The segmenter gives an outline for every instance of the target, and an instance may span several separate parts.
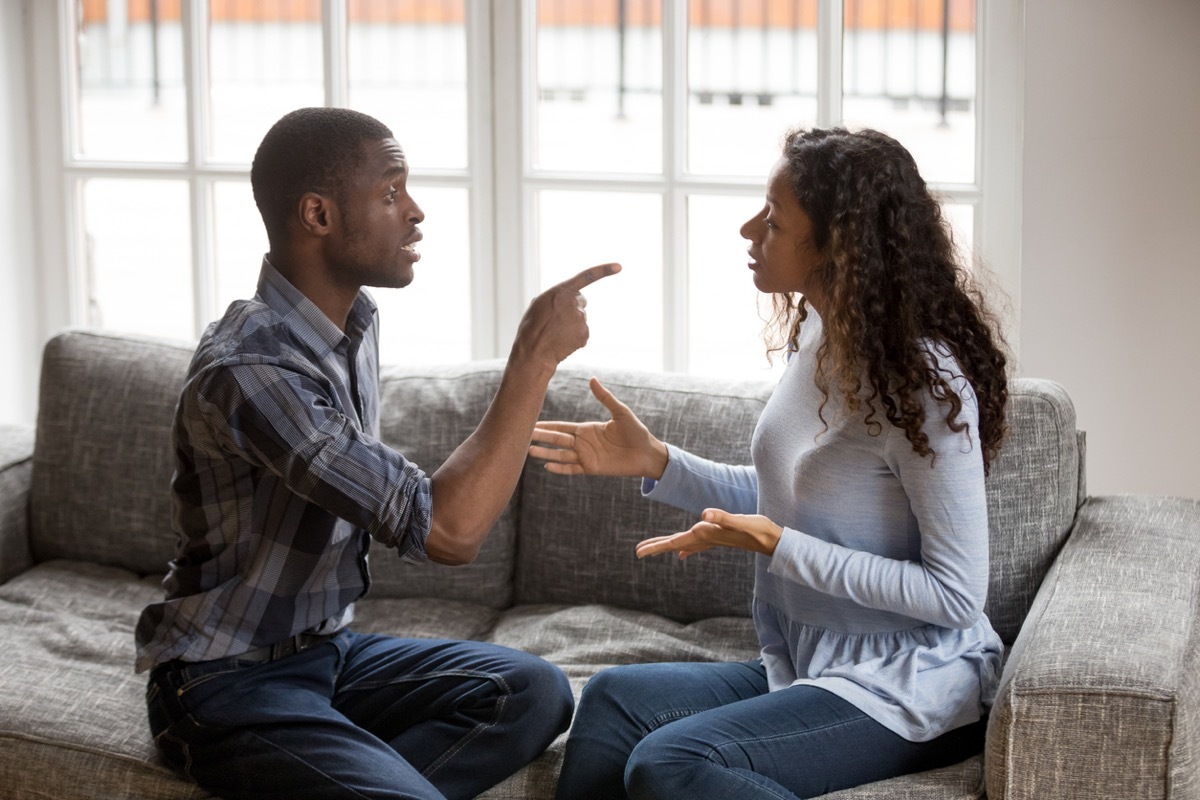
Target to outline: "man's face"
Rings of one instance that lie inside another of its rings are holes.
[[[328,256],[335,277],[353,285],[395,288],[406,286],[414,279],[414,265],[421,257],[414,245],[423,238],[418,226],[424,219],[424,213],[407,192],[408,169],[403,149],[393,138],[364,142],[364,156],[357,171],[347,182],[344,196],[337,199],[340,226],[328,242]]]

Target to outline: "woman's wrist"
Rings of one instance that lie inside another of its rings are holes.
[[[650,464],[644,477],[657,481],[661,479],[669,463],[669,451],[666,445],[661,440],[654,439],[651,445],[652,455]]]

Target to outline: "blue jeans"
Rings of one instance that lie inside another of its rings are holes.
[[[153,669],[146,693],[150,726],[160,752],[171,766],[222,798],[287,798],[403,798],[415,800],[474,797],[535,758],[569,723],[574,705],[569,685],[561,670],[535,656],[490,644],[363,635],[346,632],[313,648],[261,664],[232,658],[194,664],[172,662]]]
[[[806,798],[904,774],[957,763],[982,750],[986,724],[984,720],[949,732],[930,742],[911,742],[895,734],[838,696],[813,686],[795,686],[769,693],[764,669],[760,661],[741,663],[693,663],[628,665],[599,672],[585,687],[567,746],[557,791],[558,800],[721,798]]]

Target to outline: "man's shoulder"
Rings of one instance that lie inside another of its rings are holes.
[[[264,380],[268,371],[280,370],[312,374],[319,371],[306,348],[283,318],[267,304],[258,299],[235,301],[221,318],[210,324],[199,341],[189,369],[185,394],[198,391],[204,394],[216,384],[236,383],[235,373],[254,372],[256,382]]]
[[[257,299],[234,301],[221,318],[210,324],[199,341],[192,364],[192,374],[216,364],[229,365],[289,360],[295,358],[297,348],[294,336],[282,317],[267,304]]]

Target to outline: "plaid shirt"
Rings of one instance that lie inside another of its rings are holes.
[[[367,552],[372,537],[410,560],[424,560],[432,506],[430,479],[417,467],[378,439],[378,336],[375,305],[364,292],[356,299],[343,332],[265,260],[254,300],[236,302],[201,338],[177,407],[173,431],[176,465],[172,486],[177,549],[164,583],[166,599],[144,609],[136,630],[138,672],[173,659],[204,662],[272,645],[301,632],[335,632],[353,618],[353,604],[369,587]]]

